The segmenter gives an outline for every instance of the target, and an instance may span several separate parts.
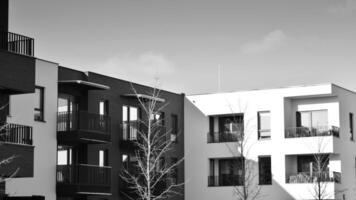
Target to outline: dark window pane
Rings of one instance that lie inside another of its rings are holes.
[[[262,156],[264,157],[259,157],[258,161],[259,167],[259,184],[262,185],[267,185],[272,184],[272,180],[271,165],[271,157],[269,156]]]

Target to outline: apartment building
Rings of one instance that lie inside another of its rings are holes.
[[[288,200],[293,199],[315,199],[317,183],[322,184],[321,191],[324,199],[353,199],[356,195],[356,146],[354,132],[354,128],[356,108],[356,93],[333,84],[324,84],[306,86],[224,93],[207,94],[187,96],[185,103],[185,151],[187,156],[185,163],[185,179],[189,180],[185,186],[185,196],[187,200],[206,199],[236,199],[234,189],[243,186],[242,163],[249,163],[250,175],[255,178],[249,180],[253,191],[259,188],[262,199]],[[241,148],[237,148],[240,140],[245,142],[244,153],[241,157]],[[323,161],[323,166],[316,171],[317,162],[316,157]]]
[[[83,72],[59,66],[58,93],[57,139],[58,143],[57,180],[57,199],[127,199],[126,195],[130,193],[130,187],[119,177],[123,167],[132,168],[135,164],[135,152],[137,147],[133,144],[137,140],[138,122],[142,114],[138,99],[151,100],[150,92],[153,88],[90,72]],[[167,135],[167,139],[174,138],[173,151],[165,156],[165,162],[180,159],[184,156],[183,111],[184,95],[161,91],[158,101],[163,101],[167,104],[157,117],[161,118],[167,130],[172,129],[172,135]],[[179,182],[184,182],[184,168],[183,164],[177,168],[175,180]],[[174,199],[183,199],[185,196],[177,195]],[[137,93],[133,92],[134,87]]]
[[[126,194],[132,193],[131,189],[120,177],[121,169],[134,167],[137,135],[139,128],[138,122],[142,114],[138,99],[149,102],[153,98],[150,94],[152,87],[141,85],[91,72],[84,72],[60,66],[56,63],[34,57],[34,39],[8,31],[8,13],[9,1],[5,0],[0,2],[0,109],[1,126],[7,127],[0,131],[0,159],[16,156],[10,163],[0,167],[0,177],[9,177],[17,172],[15,176],[0,185],[0,192],[14,199],[21,197],[33,199],[66,200],[92,200],[127,199]],[[165,162],[173,162],[180,159],[184,156],[184,107],[184,94],[178,94],[162,90],[158,99],[160,105],[167,104],[154,119],[161,119],[166,130],[173,130],[165,139],[174,141],[172,151],[165,155]],[[168,177],[161,186],[165,189],[167,181],[184,182],[184,168],[183,164],[175,168],[175,173]],[[178,195],[171,198],[173,200],[184,199],[184,195]],[[136,89],[137,93],[133,92],[132,86]],[[180,192],[184,194],[184,187]]]

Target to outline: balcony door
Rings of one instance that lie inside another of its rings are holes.
[[[59,94],[58,101],[58,109],[57,107],[58,115],[58,127],[60,131],[64,131],[72,129],[74,124],[73,123],[76,118],[75,117],[74,112],[78,111],[78,104],[74,96],[62,94]]]
[[[240,178],[242,175],[242,163],[240,159],[238,158],[234,158],[232,159],[223,159],[219,160],[219,182],[220,186],[224,186],[239,185],[240,183]]]
[[[305,111],[297,112],[297,126],[302,127],[306,127],[311,129],[313,128],[317,129],[327,127],[328,125],[328,114],[327,110],[316,110],[314,111]]]

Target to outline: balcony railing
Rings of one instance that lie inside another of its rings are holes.
[[[81,111],[77,112],[60,112],[58,113],[57,122],[57,132],[77,131],[79,130],[84,131],[100,133],[105,134],[110,134],[110,117],[108,116],[98,114],[90,113],[84,111]]]
[[[57,165],[57,183],[60,184],[66,184],[87,185],[110,185],[111,183],[111,167],[103,167],[91,165],[83,164],[80,164],[76,165]]]
[[[33,137],[32,128],[33,127],[15,124],[4,124],[6,125],[2,125],[0,129],[0,142],[13,143],[18,144],[22,144],[31,145],[33,144],[32,135]]]
[[[209,132],[207,135],[207,142],[210,143],[217,143],[230,142],[234,142],[238,141],[239,135],[241,135],[237,133],[225,132]]]
[[[32,56],[34,55],[34,39],[29,37],[9,32],[0,32],[0,49],[2,49],[11,52],[23,55]]]
[[[208,176],[208,185],[209,187],[216,186],[239,186],[243,184],[243,177],[240,175],[220,175],[218,176]]]
[[[315,127],[311,128],[307,127],[296,127],[286,128],[285,131],[285,138],[289,138],[306,137],[325,136],[332,136],[339,137],[339,127],[333,126],[321,126],[319,127]]]
[[[286,182],[289,183],[307,183],[326,182],[330,182],[341,183],[341,173],[339,172],[332,172],[326,171],[321,173],[313,172],[312,174],[309,172],[303,172],[296,174],[288,176]]]

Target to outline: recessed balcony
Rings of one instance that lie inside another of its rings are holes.
[[[60,196],[83,195],[92,195],[90,194],[99,195],[111,195],[110,191],[111,179],[111,167],[106,167],[84,164],[79,164],[77,165],[57,165],[57,177],[56,175],[57,183],[57,195]]]
[[[83,111],[77,112],[59,112],[57,118],[57,138],[59,143],[62,144],[85,143],[106,143],[111,141],[110,128],[110,117],[105,115],[90,113]]]

